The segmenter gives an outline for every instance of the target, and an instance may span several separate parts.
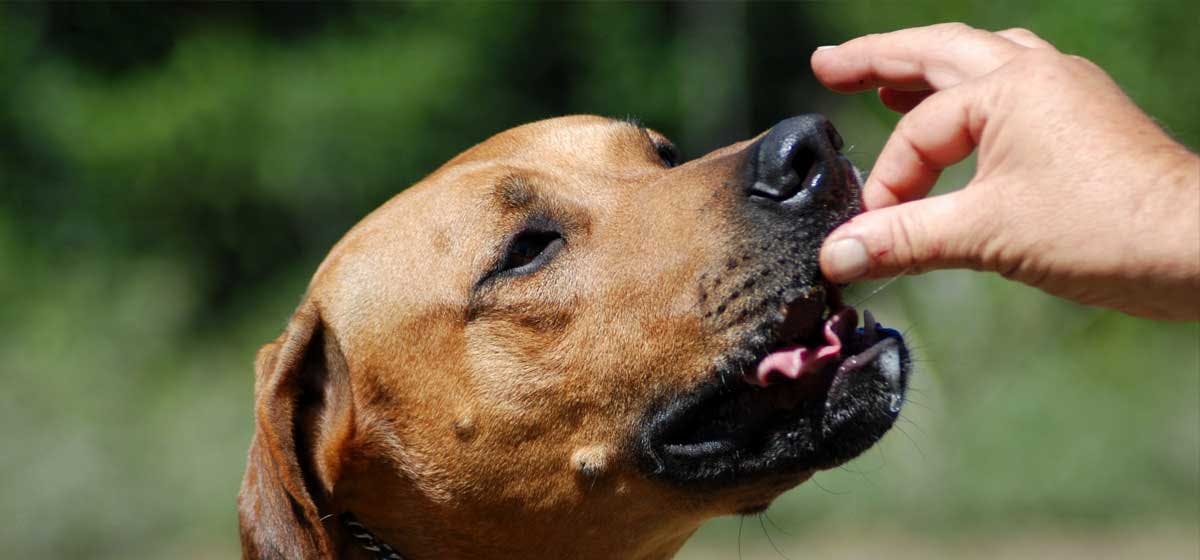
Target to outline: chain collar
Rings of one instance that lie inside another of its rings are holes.
[[[374,560],[406,560],[403,556],[396,552],[393,548],[376,537],[373,533],[357,520],[351,512],[343,512],[339,517],[343,525],[361,548],[371,553]]]

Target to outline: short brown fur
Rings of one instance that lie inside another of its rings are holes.
[[[636,469],[627,442],[644,411],[664,394],[698,384],[727,346],[729,288],[719,284],[739,232],[720,209],[746,142],[724,148],[668,173],[652,144],[662,136],[619,121],[581,115],[539,122],[509,130],[473,147],[367,216],[331,249],[283,336],[262,348],[256,361],[256,430],[238,506],[245,558],[367,558],[338,525],[337,513],[350,512],[409,559],[498,558],[646,559],[671,557],[706,518],[761,506],[799,481],[795,477],[701,496],[648,479]],[[499,280],[482,278],[520,222],[534,213],[545,213],[567,228],[565,250],[537,274]]]

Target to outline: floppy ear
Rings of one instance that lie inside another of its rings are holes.
[[[260,349],[256,358],[255,403],[256,428],[239,499],[239,520],[244,559],[330,558],[332,547],[323,525],[322,516],[334,512],[324,511],[341,467],[342,451],[353,434],[353,409],[348,369],[333,332],[324,323],[317,305],[310,301],[302,305],[293,316],[286,330],[279,338]]]

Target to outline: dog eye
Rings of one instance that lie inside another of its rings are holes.
[[[655,143],[655,148],[658,155],[667,167],[670,168],[677,166],[679,162],[679,153],[676,147],[668,142]]]
[[[542,266],[562,248],[564,240],[561,234],[555,231],[526,231],[519,234],[510,244],[503,264],[500,268],[501,271],[517,274],[524,274],[535,271]]]

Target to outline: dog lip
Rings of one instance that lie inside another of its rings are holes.
[[[819,367],[795,378],[784,378],[765,385],[714,380],[676,397],[652,413],[637,437],[643,466],[652,476],[679,483],[726,486],[746,484],[765,476],[832,468],[858,455],[875,443],[892,425],[904,401],[910,367],[901,333],[881,326],[867,310],[862,327],[855,329],[855,322],[845,321],[838,335],[841,345],[840,352]],[[841,308],[835,316],[851,317],[851,308]],[[840,298],[827,296],[828,301],[840,303]],[[760,355],[754,366],[766,357]],[[819,312],[815,320],[823,323]]]
[[[888,412],[894,415],[898,415],[903,404],[907,387],[907,379],[903,366],[903,352],[899,343],[899,333],[893,330],[879,327],[875,334],[881,338],[859,353],[847,358],[838,366],[837,371],[828,391],[828,401],[835,401],[846,398],[849,394],[848,386],[855,373],[871,364],[877,367],[880,379],[887,384],[888,404]]]
[[[732,451],[737,447],[734,441],[726,439],[715,440],[690,443],[669,443],[663,445],[663,451],[675,456],[686,456],[701,457],[707,455],[728,453]]]

